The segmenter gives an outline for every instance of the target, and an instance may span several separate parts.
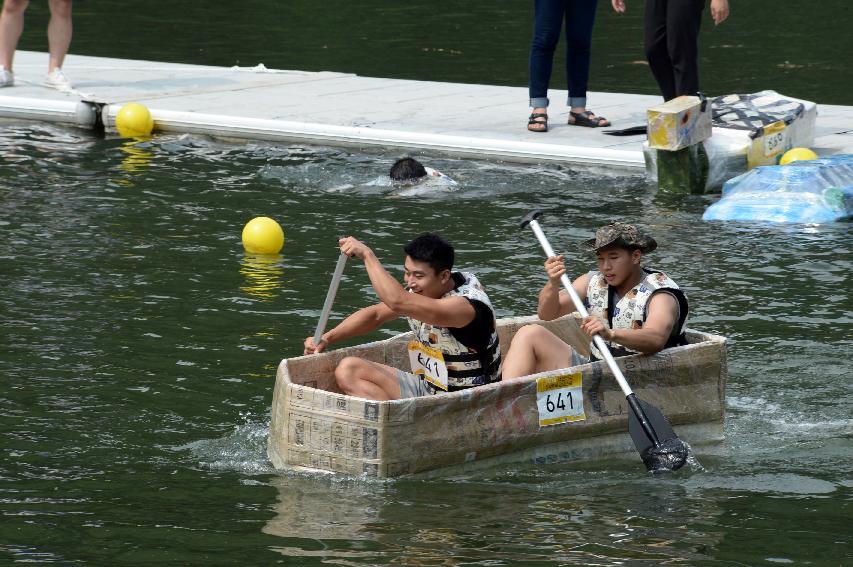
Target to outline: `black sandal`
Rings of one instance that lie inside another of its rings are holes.
[[[572,125],[595,128],[611,126],[610,122],[606,118],[594,115],[592,111],[587,110],[579,113],[569,111],[570,117],[574,119],[574,122],[570,121],[567,124]]]
[[[529,116],[528,127],[527,129],[532,132],[547,132],[548,128],[547,119],[547,113],[534,113]],[[531,126],[535,124],[545,126],[541,129],[532,129]]]

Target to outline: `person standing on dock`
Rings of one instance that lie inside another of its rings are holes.
[[[535,25],[529,61],[529,92],[531,112],[528,121],[528,130],[535,132],[548,132],[547,110],[549,105],[547,94],[552,72],[554,53],[559,40],[562,24],[565,19],[566,37],[566,70],[568,85],[568,104],[570,108],[568,124],[589,127],[607,127],[611,123],[605,118],[597,116],[586,108],[588,82],[590,65],[592,32],[596,13],[597,0],[535,0]]]
[[[683,95],[696,95],[699,90],[698,57],[698,38],[705,0],[646,0],[644,19],[644,42],[647,61],[664,98],[667,101]],[[729,16],[728,0],[711,0],[710,5],[711,16],[717,26]],[[611,0],[614,10],[618,13],[624,13],[626,8],[625,0]]]
[[[72,0],[48,0],[51,15],[47,31],[49,46],[49,56],[48,73],[44,81],[45,86],[62,90],[72,89],[71,83],[64,74],[61,68],[69,48],[72,36]],[[24,25],[24,15],[30,0],[4,0],[0,20],[0,87],[14,86],[13,59]]]
[[[414,336],[408,347],[412,373],[353,356],[344,357],[336,366],[335,377],[338,385],[345,394],[368,399],[383,400],[417,397],[479,386],[500,380],[501,359],[496,320],[491,302],[476,277],[470,273],[452,271],[454,256],[453,247],[439,235],[428,233],[419,236],[405,246],[404,277],[408,291],[386,270],[370,248],[353,237],[340,238],[340,252],[363,261],[380,302],[355,312],[325,334],[316,346],[313,337],[305,338],[304,355],[322,352],[327,345],[374,331],[387,322],[402,317],[407,319]]]
[[[597,230],[595,237],[582,243],[582,249],[597,256],[599,270],[588,272],[571,282],[579,297],[589,308],[589,315],[581,324],[581,328],[588,336],[601,335],[614,357],[641,353],[652,354],[666,348],[686,343],[684,328],[689,309],[686,296],[676,283],[665,274],[642,266],[643,255],[657,249],[657,242],[651,237],[643,234],[632,224],[612,223]],[[521,327],[512,340],[504,362],[503,379],[508,380],[536,373],[579,365],[588,362],[561,339],[540,325],[532,324]],[[548,281],[539,293],[538,315],[541,320],[553,320],[576,310],[568,293],[561,289],[561,276],[566,273],[563,255],[547,258],[545,265]],[[591,343],[592,360],[604,358]]]

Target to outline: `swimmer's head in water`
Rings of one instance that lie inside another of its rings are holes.
[[[428,175],[424,166],[418,161],[413,158],[408,157],[397,160],[392,166],[389,173],[390,178],[395,182],[406,183],[413,183],[419,181]]]

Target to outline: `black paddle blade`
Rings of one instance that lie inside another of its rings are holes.
[[[522,220],[520,224],[520,228],[523,229],[532,221],[535,220],[544,213],[540,210],[534,210],[527,214]]]
[[[616,130],[604,130],[603,133],[608,135],[615,136],[623,136],[644,135],[647,133],[647,129],[646,125],[639,125]]]
[[[657,408],[639,399],[635,398],[649,426],[659,441],[658,446],[650,437],[642,425],[641,421],[644,417],[638,416],[633,405],[629,418],[629,432],[644,463],[650,472],[657,473],[674,471],[682,467],[686,462],[688,455],[688,449],[686,444],[678,438],[669,422]]]

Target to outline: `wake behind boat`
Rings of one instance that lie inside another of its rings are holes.
[[[440,395],[389,401],[371,401],[342,394],[335,384],[334,368],[345,356],[357,356],[399,368],[409,368],[407,345],[413,334],[404,333],[388,339],[307,356],[284,359],[279,365],[272,405],[268,455],[275,468],[320,471],[357,476],[391,478],[441,469],[484,467],[506,462],[579,460],[635,451],[628,430],[629,406],[611,372],[602,361]],[[725,337],[687,330],[688,345],[670,348],[653,355],[633,355],[616,359],[639,397],[657,406],[691,447],[721,441],[727,376]],[[588,339],[579,329],[576,317],[569,315],[554,321],[540,321],[536,316],[499,319],[500,344],[506,349],[517,329],[528,323],[542,324],[584,354],[588,353]],[[574,411],[559,411],[560,403],[574,405]],[[558,397],[557,391],[573,393],[571,397]]]

